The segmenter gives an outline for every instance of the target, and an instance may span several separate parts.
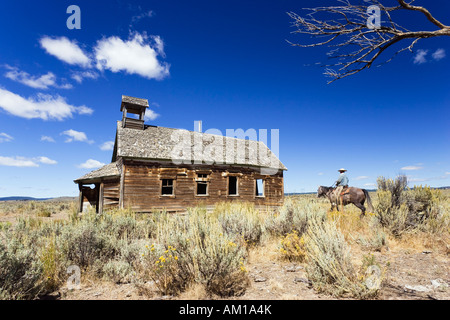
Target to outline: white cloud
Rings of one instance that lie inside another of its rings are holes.
[[[109,151],[113,150],[114,146],[114,141],[106,141],[108,142],[104,142],[100,147],[101,150],[105,151]]]
[[[365,184],[364,185],[364,186],[369,187],[374,187],[377,185],[374,183],[367,183]]]
[[[0,166],[24,167],[39,167],[39,163],[47,164],[52,165],[57,164],[57,161],[48,158],[43,156],[35,158],[27,158],[18,156],[14,157],[6,157],[0,156]]]
[[[159,114],[158,114],[152,110],[150,109],[146,109],[145,115],[144,117],[144,121],[150,121],[155,120],[158,116],[159,118]]]
[[[437,62],[438,61],[442,59],[445,58],[446,54],[445,50],[441,48],[439,49],[438,49],[432,54],[433,60],[434,58]]]
[[[88,159],[87,161],[79,165],[78,164],[78,168],[88,169],[92,169],[101,167],[105,165],[105,164],[96,160],[92,159]]]
[[[160,36],[151,36],[152,40],[155,42],[155,46],[154,46],[157,52],[163,57],[165,57],[164,47],[164,43]]]
[[[68,104],[64,98],[58,95],[54,96],[42,94],[41,93],[37,94],[37,98],[30,98],[26,99],[21,96],[7,90],[0,88],[0,107],[9,113],[13,115],[29,119],[38,118],[45,120],[54,119],[62,121],[66,118],[72,118],[74,113],[83,114],[88,114],[93,112],[93,110],[85,106],[78,107]]]
[[[135,23],[141,20],[142,19],[149,17],[152,17],[153,15],[153,11],[149,10],[151,11],[144,12],[138,15],[133,16],[131,21],[133,22],[131,23]]]
[[[93,109],[90,108],[85,106],[79,106],[77,110],[78,114],[83,115],[91,115],[93,113]]]
[[[359,176],[354,179],[356,180],[364,180],[370,178],[367,176]]]
[[[37,158],[40,163],[52,165],[57,164],[57,161],[50,159],[47,157],[42,156]]]
[[[77,83],[82,83],[84,79],[96,79],[100,76],[99,75],[97,72],[91,71],[84,71],[82,72],[73,72],[71,76]]]
[[[419,49],[414,57],[414,63],[417,64],[422,64],[428,62],[427,57],[429,50],[427,50]],[[434,60],[437,61],[438,61],[446,57],[446,53],[444,49],[440,48],[439,48],[431,55]]]
[[[149,79],[162,79],[169,74],[169,64],[158,61],[158,55],[164,56],[162,40],[158,37],[153,37],[149,38],[146,34],[135,33],[129,40],[125,41],[115,36],[99,40],[94,48],[96,61],[96,65],[99,70],[109,70],[115,73],[123,71],[129,74],[136,74]]]
[[[23,167],[37,167],[39,166],[35,161],[21,157],[6,157],[0,156],[0,166],[4,166]]]
[[[419,49],[416,54],[414,58],[414,64],[422,64],[426,62],[427,62],[426,55],[428,54],[428,50]]]
[[[439,176],[430,177],[426,178],[417,178],[409,176],[407,177],[409,182],[423,182],[441,180],[445,180],[450,178],[450,172],[445,172],[443,175]]]
[[[68,137],[65,142],[68,143],[73,141],[77,141],[90,143],[90,144],[94,142],[95,141],[89,140],[88,140],[87,136],[84,132],[80,132],[72,129],[70,129],[61,133],[61,134],[69,136]]]
[[[1,134],[0,132],[0,143],[5,142],[9,142],[13,140],[14,138],[11,136],[7,134],[2,132]]]
[[[62,89],[70,89],[74,86],[68,83],[62,84],[61,85],[57,84],[56,77],[52,72],[48,72],[48,73],[39,77],[33,76],[26,72],[21,71],[17,68],[6,65],[6,67],[9,71],[4,76],[9,79],[23,84],[30,87],[37,89],[47,89],[50,87],[54,87]]]
[[[404,166],[406,167],[402,167],[401,170],[411,171],[418,170],[422,169],[424,167],[418,166]]]
[[[430,178],[410,178],[409,177],[408,182],[425,182],[430,180]]]
[[[48,136],[41,136],[41,141],[54,142],[56,141],[52,138],[53,137]]]
[[[72,41],[65,37],[53,38],[45,36],[39,40],[41,45],[41,46],[50,54],[63,61],[71,65],[78,65],[84,67],[90,67],[90,63],[91,63],[89,58],[78,45],[75,41]]]
[[[323,172],[319,172],[318,175],[321,176],[325,174]]]

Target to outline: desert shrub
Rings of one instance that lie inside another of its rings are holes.
[[[248,284],[248,279],[243,262],[246,256],[246,252],[244,247],[237,244],[236,238],[224,233],[217,220],[213,219],[201,210],[194,210],[190,214],[190,229],[192,233],[193,247],[193,251],[192,255],[197,263],[198,274],[198,278],[201,283],[205,284],[207,291],[220,296],[230,296],[243,294]]]
[[[387,245],[387,236],[385,232],[379,228],[374,228],[372,230],[368,236],[366,236],[360,235],[356,241],[357,243],[361,245],[364,249],[372,251],[381,251],[382,248]]]
[[[308,228],[308,221],[313,217],[318,218],[325,222],[326,218],[326,210],[323,209],[320,204],[312,200],[306,199],[298,200],[287,198],[277,214],[270,217],[266,220],[265,228],[272,234],[284,236],[289,233],[295,230],[300,237]]]
[[[433,189],[427,186],[414,186],[413,188],[408,190],[405,194],[405,203],[408,208],[409,215],[408,216],[408,223],[413,226],[420,227],[420,225],[426,223],[431,219],[436,219],[440,214],[442,210],[441,201],[442,203],[443,198],[440,190]]]
[[[378,189],[377,193],[378,203],[376,207],[376,214],[382,226],[387,228],[394,236],[401,236],[404,232],[414,229],[426,229],[428,224],[432,225],[443,216],[441,202],[442,196],[439,190],[435,190],[428,187],[416,186],[411,189],[406,188],[407,180],[405,176],[399,176],[394,180],[390,179],[386,179],[382,177],[378,178]]]
[[[246,256],[246,249],[235,235],[224,232],[220,223],[214,215],[207,214],[206,209],[196,208],[190,210],[187,216],[183,217],[177,216],[160,225],[158,233],[158,242],[163,245],[164,252],[172,248],[176,248],[177,259],[167,260],[172,263],[167,270],[176,274],[179,291],[183,290],[193,282],[204,285],[208,293],[212,293],[221,296],[239,295],[244,293],[249,283],[244,263]]]
[[[128,238],[132,239],[135,238],[139,238],[139,231],[138,224],[135,217],[126,215],[116,214],[104,213],[99,222],[98,221],[100,232],[110,235],[117,238]]]
[[[408,220],[408,209],[406,205],[401,205],[398,207],[393,207],[391,202],[392,196],[390,191],[385,191],[377,191],[377,195],[378,201],[376,207],[376,213],[378,218],[381,225],[386,228],[395,236],[399,236],[408,229],[407,218]]]
[[[47,292],[55,290],[67,279],[66,267],[73,264],[78,266],[85,271],[89,270],[94,276],[103,277],[112,281],[127,281],[134,268],[138,263],[143,243],[148,242],[149,232],[153,233],[156,228],[153,218],[141,217],[137,218],[133,213],[125,210],[99,215],[92,211],[81,215],[74,215],[67,221],[46,221],[37,218],[33,215],[27,215],[18,218],[15,224],[2,224],[0,231],[0,243],[8,249],[1,251],[2,257],[0,268],[1,279],[0,284],[2,291],[0,295],[4,298],[23,298],[28,299]],[[26,209],[40,210],[44,206],[39,203],[23,204]]]
[[[43,267],[36,254],[34,248],[27,247],[14,239],[10,239],[6,245],[0,243],[0,299],[35,299],[44,289],[42,278],[43,272]]]
[[[65,270],[61,254],[58,249],[56,243],[55,237],[52,237],[46,240],[47,243],[43,244],[43,248],[39,251],[39,259],[42,265],[43,271],[43,275],[45,290],[47,292],[51,292],[57,289],[63,282],[63,274]]]
[[[366,286],[364,276],[358,276],[351,262],[350,248],[345,241],[344,237],[339,231],[335,221],[328,221],[324,223],[315,219],[311,219],[309,223],[309,227],[304,239],[306,252],[307,264],[306,270],[307,275],[313,286],[317,291],[339,296],[349,295],[358,298],[367,298],[376,294],[377,290]]]
[[[67,260],[81,268],[87,268],[93,265],[96,260],[102,257],[102,250],[107,246],[106,240],[103,234],[99,234],[96,225],[84,222],[74,225],[72,225],[63,230],[60,240],[60,248]]]
[[[39,217],[51,217],[52,212],[48,209],[50,208],[41,207],[37,212],[36,215]]]
[[[111,260],[119,260],[124,261],[131,265],[138,259],[140,247],[139,243],[149,238],[149,221],[144,219],[138,220],[134,214],[126,210],[118,210],[113,212],[108,212],[101,215],[90,213],[78,218],[66,227],[60,238],[61,249],[66,258],[72,263],[84,268],[92,266],[96,263],[101,268],[95,268],[101,275],[103,267],[100,263],[105,263]]]
[[[133,270],[132,266],[127,262],[122,260],[109,260],[104,266],[102,270],[105,279],[109,280],[115,283],[121,283],[125,282],[132,272]]]
[[[440,235],[449,236],[450,226],[450,202],[447,198],[447,200],[443,200],[438,203],[434,204],[433,210],[433,214],[428,217],[425,222],[420,225],[420,230],[428,233],[434,235]]]
[[[304,234],[300,238],[295,230],[291,233],[288,233],[281,241],[280,252],[283,259],[290,261],[294,261],[303,262],[305,258],[305,249]]]
[[[0,231],[4,230],[7,231],[10,227],[11,229],[11,225],[13,225],[9,222],[0,222]]]
[[[186,274],[179,268],[184,264],[179,262],[178,254],[175,247],[170,246],[166,249],[162,246],[153,244],[151,247],[147,247],[148,250],[143,254],[143,264],[148,277],[152,279],[160,292],[165,295],[175,295],[184,291],[191,282],[192,278],[191,277],[185,278],[182,276]]]
[[[396,179],[387,179],[383,177],[379,177],[377,180],[378,190],[384,191],[388,191],[391,197],[391,207],[400,207],[402,200],[402,196],[408,185],[407,177],[403,175],[399,175]]]
[[[224,232],[233,236],[242,237],[245,243],[251,246],[254,245],[258,245],[261,241],[263,233],[262,223],[259,212],[255,210],[253,205],[238,203],[223,203],[217,205],[215,209],[216,214]]]
[[[141,253],[141,249],[143,245],[143,241],[137,240],[132,241],[134,242],[130,242],[126,240],[120,240],[116,242],[117,252],[116,259],[126,262],[131,265],[134,265],[136,261],[138,261],[140,257]]]

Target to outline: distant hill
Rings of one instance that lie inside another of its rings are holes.
[[[36,198],[30,197],[16,196],[13,196],[9,197],[4,197],[0,198],[0,201],[26,201],[30,200],[39,201],[47,200],[50,198]]]
[[[317,192],[315,191],[316,192],[311,192],[293,193],[287,193],[283,194],[286,196],[303,195],[310,194],[314,194]],[[442,187],[433,187],[431,188],[436,189],[445,190],[450,189],[450,186],[444,186]],[[378,190],[376,189],[365,189],[369,192],[375,192]]]
[[[54,201],[72,201],[76,199],[76,197],[67,197],[47,198],[39,198],[20,196],[12,196],[10,197],[0,197],[0,201],[45,201],[49,200]]]

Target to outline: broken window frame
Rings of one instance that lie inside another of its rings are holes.
[[[235,176],[228,176],[227,187],[227,195],[231,197],[234,197],[239,196],[239,177]],[[230,188],[231,181],[230,180],[231,178],[235,179],[235,194],[231,194],[230,191],[231,191]]]
[[[255,181],[255,197],[258,198],[264,198],[265,196],[265,179],[261,178],[256,178]],[[258,185],[258,181],[261,181],[261,190],[259,190]],[[259,194],[260,193],[262,194]]]
[[[161,179],[161,196],[174,196],[175,194],[175,179]],[[172,189],[172,193],[164,193],[164,188],[170,188]],[[165,180],[167,183],[167,185],[165,185]]]
[[[205,196],[209,196],[209,174],[203,173],[199,173],[197,174],[196,185],[196,196],[205,197]],[[205,193],[199,193],[199,185],[205,185]]]

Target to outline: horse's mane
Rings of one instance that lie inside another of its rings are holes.
[[[319,187],[322,188],[325,192],[326,193],[329,191],[335,189],[333,187],[321,186]]]

